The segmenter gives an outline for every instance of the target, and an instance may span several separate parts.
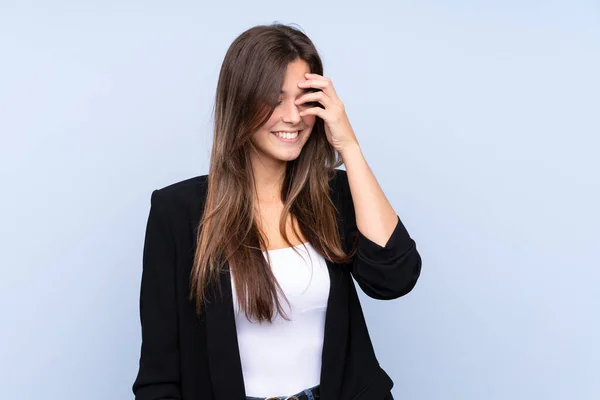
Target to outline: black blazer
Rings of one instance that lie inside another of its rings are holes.
[[[223,302],[215,298],[200,318],[196,316],[193,301],[188,300],[190,275],[196,244],[196,231],[206,198],[207,174],[182,181],[153,192],[145,236],[140,297],[140,313],[142,340],[138,374],[133,385],[136,400],[176,399],[193,400],[246,400],[235,324],[229,270],[220,276],[225,296]],[[339,212],[338,225],[344,248],[348,250],[358,234],[358,252],[351,264],[337,264],[327,261],[331,284],[326,314],[320,385],[322,400],[376,400],[388,398],[394,382],[380,366],[373,349],[353,279],[368,296],[377,299],[395,299],[410,292],[420,275],[421,259],[415,245],[399,218],[395,229],[383,248],[357,231],[354,209],[346,172],[337,169],[335,178],[330,181],[330,196]],[[302,367],[290,364],[290,371]]]

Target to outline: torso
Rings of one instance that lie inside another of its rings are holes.
[[[235,275],[231,274],[231,288],[239,355],[241,363],[243,379],[247,396],[264,397],[284,393],[296,393],[302,390],[319,384],[320,378],[325,331],[326,314],[331,285],[327,261],[309,245],[301,246],[306,241],[294,216],[288,215],[284,229],[291,244],[286,243],[279,230],[283,206],[282,202],[266,204],[257,203],[258,218],[257,225],[266,242],[267,249],[262,249],[265,254],[269,251],[267,260],[274,276],[285,296],[285,300],[281,298],[281,305],[289,320],[276,313],[271,324],[259,323],[252,319],[248,319],[239,307],[235,283]],[[302,365],[302,371],[290,374],[287,368],[291,364]]]

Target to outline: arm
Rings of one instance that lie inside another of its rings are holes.
[[[414,241],[409,235],[399,217],[393,209],[365,160],[357,144],[340,154],[347,169],[340,178],[342,182],[342,191],[345,219],[346,244],[350,247],[358,234],[358,249],[350,271],[361,288],[368,296],[378,299],[393,299],[404,295],[411,291],[419,277],[421,269],[421,259]]]
[[[143,256],[143,268],[140,293],[140,316],[142,340],[138,374],[132,388],[137,400],[180,399],[179,378],[179,358],[175,285],[175,246],[171,235],[167,212],[159,190],[152,193],[150,210],[146,228]]]

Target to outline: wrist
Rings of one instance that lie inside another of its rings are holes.
[[[350,162],[354,159],[362,158],[363,156],[362,151],[358,143],[356,142],[349,145],[338,151],[344,163]]]

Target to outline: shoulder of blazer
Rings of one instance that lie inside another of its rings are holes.
[[[158,196],[162,198],[165,203],[174,207],[197,208],[199,204],[203,204],[206,197],[208,181],[208,175],[200,175],[170,184],[155,191]]]
[[[347,174],[346,170],[339,169],[335,169],[335,174],[330,182],[330,195],[337,207],[341,207],[340,214],[341,212],[344,216],[348,210],[347,207],[349,204],[348,202],[352,200],[349,185]]]

